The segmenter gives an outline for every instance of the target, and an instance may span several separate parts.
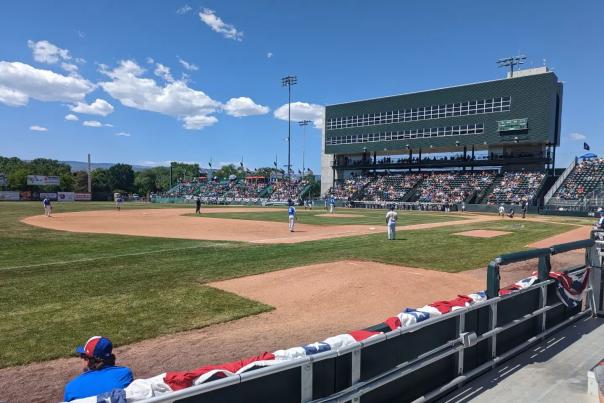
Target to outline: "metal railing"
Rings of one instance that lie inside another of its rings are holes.
[[[199,385],[147,400],[147,402],[169,402],[192,401],[217,402],[244,401],[357,402],[390,400],[424,402],[435,398],[504,361],[552,333],[580,318],[597,313],[597,301],[602,301],[602,294],[594,297],[591,283],[587,290],[586,307],[567,308],[554,293],[556,282],[549,278],[551,255],[579,249],[586,249],[585,265],[574,267],[568,271],[580,271],[602,262],[604,253],[597,250],[593,239],[557,245],[551,247],[501,255],[488,265],[487,300],[402,328],[387,332],[340,349],[316,354]],[[504,296],[499,296],[500,284],[499,270],[502,265],[529,260],[539,258],[537,284]],[[604,249],[604,232],[597,240]],[[601,286],[596,292],[602,293]]]

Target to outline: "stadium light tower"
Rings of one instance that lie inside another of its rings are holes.
[[[306,126],[307,126],[313,121],[309,120],[303,120],[299,122],[299,126],[303,127],[303,140],[302,159],[302,168],[303,176],[305,173],[305,138]]]
[[[288,180],[291,180],[291,86],[297,84],[297,76],[287,76],[282,78],[282,86],[288,86],[288,157],[287,172]]]
[[[527,57],[524,55],[519,55],[517,56],[516,56],[504,58],[497,60],[498,67],[505,67],[509,66],[510,68],[510,78],[513,78],[514,66],[518,65],[523,64]]]

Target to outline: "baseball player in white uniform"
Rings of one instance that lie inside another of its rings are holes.
[[[395,236],[396,224],[398,218],[398,214],[395,210],[394,206],[391,206],[389,211],[386,214],[386,219],[388,234],[388,240],[395,240]]]
[[[294,232],[295,221],[295,217],[296,211],[294,206],[292,205],[290,205],[288,209],[289,224],[289,228],[290,232]]]

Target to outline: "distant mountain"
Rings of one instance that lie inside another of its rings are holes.
[[[70,165],[72,172],[79,171],[87,171],[87,162],[73,161],[59,161],[61,162]],[[116,164],[117,163],[91,163],[91,169],[93,170],[98,168],[107,169]],[[147,166],[137,165],[132,165],[134,172],[143,171],[152,167]]]

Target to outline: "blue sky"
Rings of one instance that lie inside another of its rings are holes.
[[[0,7],[0,155],[24,158],[46,157],[62,160],[84,160],[89,151],[96,162],[127,162],[135,164],[156,164],[171,160],[199,162],[202,166],[241,161],[251,167],[270,166],[277,154],[280,166],[287,159],[287,122],[279,118],[286,117],[287,90],[281,86],[281,77],[290,74],[298,75],[298,84],[292,87],[293,119],[312,119],[319,126],[322,105],[500,78],[507,72],[496,67],[495,59],[522,53],[528,56],[526,67],[542,66],[543,58],[565,84],[561,148],[558,153],[558,167],[566,166],[573,156],[581,153],[584,140],[598,153],[603,150],[604,30],[604,1],[422,1],[216,1],[4,1]],[[320,172],[320,131],[311,125],[306,129],[306,166]],[[297,171],[301,166],[303,131],[297,124],[292,124],[292,163]]]

